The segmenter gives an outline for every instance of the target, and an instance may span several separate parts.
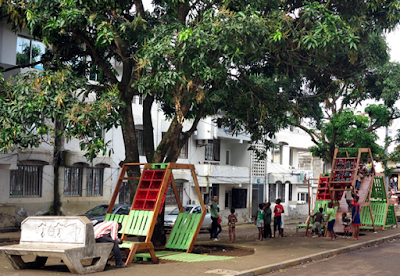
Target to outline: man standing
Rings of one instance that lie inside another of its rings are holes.
[[[113,251],[115,259],[116,264],[116,268],[123,268],[127,266],[122,263],[122,259],[120,251],[118,244],[120,244],[124,241],[118,238],[118,232],[121,228],[121,224],[113,221],[107,221],[95,225],[94,228],[94,234],[96,242],[100,243],[104,243],[108,242],[110,243],[114,243]]]
[[[213,197],[213,201],[207,205],[211,207],[210,208],[212,222],[210,235],[210,239],[216,241],[220,240],[217,237],[217,228],[219,223],[218,222],[218,207],[217,203],[218,199],[218,196],[214,195]]]

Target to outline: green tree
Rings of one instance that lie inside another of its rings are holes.
[[[398,154],[393,153],[389,156],[385,156],[385,149],[392,143],[397,141],[397,137],[393,139],[389,138],[383,146],[377,143],[378,137],[376,131],[380,128],[385,127],[389,127],[393,120],[400,118],[400,112],[395,105],[400,93],[400,81],[399,83],[400,69],[399,64],[387,62],[381,66],[374,67],[358,77],[354,77],[347,80],[347,83],[343,81],[337,81],[332,83],[330,96],[326,98],[323,104],[316,106],[308,115],[307,119],[301,118],[295,118],[291,121],[293,125],[300,127],[308,133],[315,144],[310,150],[314,155],[322,158],[329,162],[333,160],[334,149],[338,147],[361,147],[370,148],[375,159],[379,161],[389,160],[398,161]],[[367,105],[363,113],[354,111],[362,105]],[[383,101],[383,104],[367,104],[372,101],[377,100]]]
[[[362,46],[370,39],[371,35],[394,27],[400,17],[397,0],[375,1],[322,1],[318,2],[265,0],[249,1],[192,1],[154,0],[154,12],[145,12],[141,0],[96,1],[52,0],[32,0],[12,5],[16,11],[22,6],[26,8],[27,25],[33,35],[53,46],[53,50],[42,56],[42,62],[49,61],[48,68],[59,68],[69,64],[77,75],[87,76],[93,65],[104,74],[100,83],[92,88],[100,93],[115,85],[118,89],[120,102],[125,103],[119,110],[123,122],[122,127],[126,158],[123,162],[139,162],[139,154],[131,103],[134,96],[142,94],[144,98],[143,115],[144,146],[148,162],[176,161],[180,149],[194,132],[200,119],[221,111],[220,123],[231,126],[235,133],[242,131],[250,132],[255,142],[266,135],[271,136],[281,127],[288,123],[288,112],[293,110],[302,114],[310,99],[321,100],[320,95],[299,89],[302,79],[323,86],[333,77],[340,78],[365,69],[365,59],[361,58],[363,54],[375,57],[382,52],[366,52]],[[154,101],[159,101],[165,113],[171,120],[169,129],[159,145],[155,145],[150,111]],[[186,120],[193,122],[189,131],[183,131],[182,123]],[[289,85],[290,90],[280,90],[281,85]],[[135,191],[135,183],[131,184],[131,197]],[[128,173],[132,175],[139,175],[139,170]],[[122,70],[115,70],[115,64],[119,64]],[[14,23],[23,24],[23,20]]]
[[[56,215],[60,213],[60,204],[58,190],[58,169],[61,161],[60,157],[64,138],[68,139],[75,138],[81,140],[81,148],[87,151],[86,155],[89,160],[100,150],[106,151],[107,142],[98,138],[93,138],[92,135],[98,128],[108,130],[112,127],[120,124],[119,106],[123,106],[120,102],[116,90],[110,90],[100,95],[94,101],[90,96],[91,89],[87,86],[86,79],[74,78],[69,70],[62,70],[55,72],[47,70],[41,72],[31,71],[25,74],[16,74],[6,83],[2,77],[0,81],[0,116],[2,120],[0,124],[0,150],[6,152],[21,149],[39,147],[42,142],[54,146],[54,196],[52,210]]]

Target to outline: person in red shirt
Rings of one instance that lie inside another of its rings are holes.
[[[281,216],[283,212],[284,214],[284,209],[282,205],[280,204],[282,200],[278,199],[277,198],[276,203],[274,210],[274,239],[275,237],[275,233],[278,228],[279,235],[281,232]]]
[[[93,230],[94,230],[95,241],[98,243],[114,243],[113,251],[115,259],[116,264],[116,268],[123,268],[127,266],[122,263],[122,259],[120,251],[119,246],[122,242],[123,241],[118,238],[118,232],[121,228],[121,224],[113,221],[104,221],[106,222],[99,223],[95,225]]]

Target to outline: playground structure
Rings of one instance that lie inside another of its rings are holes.
[[[109,205],[105,219],[119,222],[123,225],[119,233],[122,234],[123,243],[119,247],[126,250],[128,255],[125,265],[131,264],[137,252],[142,251],[149,252],[153,263],[157,263],[158,259],[155,253],[153,244],[151,241],[158,216],[162,210],[168,188],[171,184],[180,211],[166,244],[165,249],[184,250],[188,253],[192,251],[194,244],[199,232],[206,213],[206,208],[203,202],[195,171],[194,165],[187,164],[165,163],[126,163],[123,166],[115,189]],[[180,200],[179,194],[172,172],[174,169],[185,170],[190,170],[199,199],[199,203],[203,213],[193,214],[183,213],[184,210]],[[113,208],[121,187],[123,180],[140,180],[134,197],[129,215],[116,215],[110,214]],[[127,176],[128,168],[135,166],[143,166],[143,170],[140,177],[131,177]],[[144,237],[145,241],[141,242],[127,241],[128,236]]]
[[[362,225],[359,229],[372,229],[375,231],[391,227],[397,224],[395,212],[393,204],[389,202],[384,181],[384,175],[375,173],[371,151],[369,148],[336,148],[332,164],[332,170],[330,175],[320,175],[318,185],[313,214],[319,211],[319,208],[323,207],[323,214],[327,214],[327,206],[329,202],[334,202],[335,218],[334,231],[338,233],[343,232],[342,218],[342,214],[351,212],[346,197],[346,193],[358,194],[361,208],[361,212],[360,216]],[[364,174],[358,191],[355,189],[357,174],[361,172],[363,168],[362,162],[366,162],[369,158],[372,163],[372,168],[370,173],[362,172]],[[310,215],[306,224],[306,235],[313,222]]]

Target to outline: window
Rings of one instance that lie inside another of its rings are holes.
[[[226,158],[225,156],[226,159],[225,164],[228,165],[230,164],[230,151],[228,150],[226,150]]]
[[[145,155],[143,139],[143,130],[136,130],[136,136],[138,147],[139,155],[143,156]]]
[[[43,166],[18,166],[18,170],[10,170],[10,197],[42,197],[42,184]]]
[[[167,192],[165,202],[165,206],[177,206],[177,204],[174,191],[172,187],[170,187]],[[182,202],[183,194],[183,183],[176,183],[176,184],[181,202]]]
[[[64,183],[64,191],[63,195],[66,196],[82,196],[82,168],[68,167],[65,168]]]
[[[205,147],[205,160],[214,161],[220,161],[220,141],[219,139],[216,139],[212,140],[208,140],[208,142],[206,146]]]
[[[116,214],[125,215],[129,215],[130,210],[130,206],[128,205],[123,205],[125,206],[121,206],[115,213]]]
[[[307,204],[309,200],[308,199],[308,193],[298,193],[298,201],[307,202]]]
[[[89,70],[89,80],[96,81],[100,82],[101,81],[103,77],[103,73],[96,65],[92,65]]]
[[[269,184],[269,202],[275,202],[277,198],[276,197],[276,185],[278,184]]]
[[[87,168],[87,175],[86,192],[86,196],[103,196],[103,185],[104,169],[102,168]]]
[[[119,200],[119,204],[130,204],[130,197],[129,182],[127,180],[123,180],[120,191],[119,192],[118,198]]]
[[[41,42],[29,38],[21,37],[23,36],[18,36],[17,40],[16,59],[16,65],[26,65],[40,61],[41,57],[45,52],[45,45]],[[43,64],[38,64],[34,66],[34,68],[43,70]]]
[[[278,198],[281,199],[282,202],[286,202],[285,193],[285,185],[286,187],[285,183],[283,183],[279,182],[278,187]]]
[[[247,189],[232,189],[232,208],[238,209],[239,208],[246,208],[247,206]]]
[[[187,159],[188,157],[188,141],[186,141],[186,142],[181,149],[179,154],[178,158]],[[180,135],[180,136],[183,136],[182,132]],[[180,137],[182,138],[184,137]]]
[[[276,145],[274,145],[271,149],[271,163],[277,163],[282,164],[282,160],[281,155],[282,146]]]
[[[293,184],[289,183],[289,201],[292,201],[293,199],[292,200],[293,196]]]

